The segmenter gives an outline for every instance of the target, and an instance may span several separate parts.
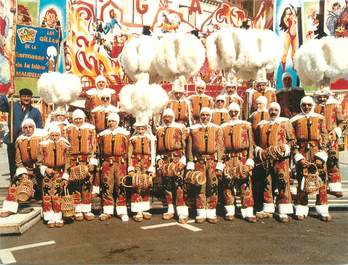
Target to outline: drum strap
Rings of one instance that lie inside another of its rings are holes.
[[[180,120],[181,112],[181,103],[179,100],[178,111],[178,120]]]
[[[114,151],[115,139],[115,135],[112,135],[112,140],[111,144],[112,152],[112,156],[114,156]]]
[[[144,153],[144,139],[142,136],[141,141],[141,149],[143,155]]]
[[[266,146],[269,147],[269,140],[272,129],[272,126],[274,125],[270,125],[266,132],[267,137],[266,140],[267,138],[266,142]]]
[[[202,98],[203,97],[199,96],[199,114],[202,108]]]
[[[56,142],[54,142],[54,146],[53,150],[54,156],[54,167],[56,167],[57,163],[57,146]]]
[[[205,130],[205,136],[204,134],[205,142],[205,153],[207,153],[208,149],[208,144],[209,140],[208,133],[208,127],[206,127]]]
[[[231,147],[233,147],[233,127],[230,128],[230,132],[229,135],[230,133]]]
[[[308,141],[311,141],[311,127],[312,123],[309,117],[307,120],[307,129],[308,137]]]
[[[165,149],[168,150],[168,147],[166,145],[166,140],[165,142],[166,138],[165,140],[167,132],[169,128],[170,127],[166,127],[162,135],[163,144]]]
[[[107,116],[106,112],[103,113],[104,117],[104,121],[103,128],[104,130],[107,126]]]
[[[32,142],[28,141],[27,150],[30,162],[31,161],[32,161],[31,146],[30,142],[31,143]]]
[[[224,119],[223,114],[224,113],[220,112],[220,124],[223,124],[224,123]]]
[[[78,149],[80,153],[81,151],[81,132],[79,128],[78,131],[78,143],[79,149]]]

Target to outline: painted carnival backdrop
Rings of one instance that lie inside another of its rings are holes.
[[[299,46],[308,40],[325,36],[348,37],[348,0],[232,0],[228,1],[218,0],[59,0],[0,0],[0,64],[1,68],[0,87],[3,91],[7,90],[11,81],[10,70],[13,67],[11,57],[16,52],[11,50],[13,39],[12,34],[15,24],[49,28],[58,31],[59,41],[57,55],[56,70],[70,72],[80,76],[85,87],[93,86],[95,77],[100,74],[104,74],[112,85],[127,83],[129,79],[125,75],[119,62],[119,56],[126,41],[138,34],[145,33],[159,36],[171,32],[192,32],[198,35],[204,43],[206,37],[213,32],[225,26],[248,28],[272,29],[279,35],[283,46],[282,55],[275,76],[277,89],[282,87],[281,78],[284,72],[288,72],[292,75],[294,87],[301,85],[293,66],[294,55]],[[220,83],[222,74],[218,72],[212,72],[209,68],[206,62],[199,73],[205,81],[212,83]],[[16,87],[18,91],[24,85],[35,90],[37,78],[28,79],[16,77]],[[333,88],[340,89],[348,88],[347,80],[341,80],[332,85]],[[15,16],[13,10],[17,11]]]

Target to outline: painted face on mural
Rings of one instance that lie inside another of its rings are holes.
[[[57,23],[57,18],[56,14],[52,13],[46,13],[45,19],[46,19],[47,26],[53,28],[51,27],[55,27]]]

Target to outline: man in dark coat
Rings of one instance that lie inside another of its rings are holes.
[[[42,117],[40,111],[36,108],[32,106],[32,91],[26,88],[19,90],[20,100],[14,103],[13,108],[13,141],[11,141],[11,131],[12,129],[10,104],[6,95],[0,95],[0,111],[9,113],[8,118],[8,124],[9,132],[5,135],[4,139],[4,143],[7,144],[7,149],[8,157],[10,172],[11,180],[15,175],[16,170],[15,161],[15,143],[18,136],[22,133],[21,128],[21,124],[24,119],[31,118],[35,123],[37,128],[42,128]],[[15,92],[11,88],[8,95],[10,96]]]

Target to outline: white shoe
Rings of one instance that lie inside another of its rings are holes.
[[[129,220],[129,219],[128,215],[124,214],[123,214],[119,216],[122,222],[128,222]]]

